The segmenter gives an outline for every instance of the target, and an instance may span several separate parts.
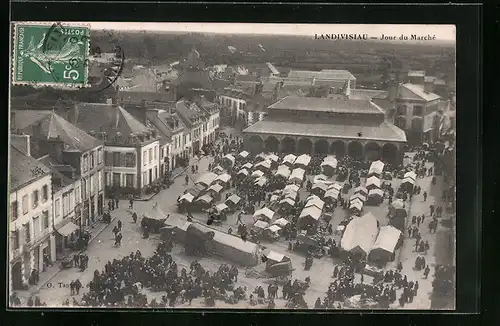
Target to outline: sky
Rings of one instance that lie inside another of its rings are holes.
[[[196,32],[230,34],[260,34],[313,36],[316,34],[368,34],[369,37],[379,37],[383,34],[398,37],[402,34],[407,35],[415,34],[420,36],[435,35],[437,41],[455,41],[455,25],[392,25],[388,24],[382,25],[367,25],[323,24],[266,24],[244,23],[148,23],[126,22],[91,22],[90,24],[92,29],[101,29],[131,31],[143,31],[186,32]]]

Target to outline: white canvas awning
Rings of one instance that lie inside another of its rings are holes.
[[[412,185],[416,184],[415,183],[415,180],[409,177],[407,177],[402,180],[402,184],[408,183]]]
[[[316,182],[318,183],[314,183],[312,187],[312,190],[316,189],[320,189],[326,192],[326,191],[328,188],[328,184],[321,182]]]
[[[251,169],[253,166],[253,164],[248,162],[249,163],[247,163],[242,166],[242,168],[247,169]]]
[[[261,177],[256,180],[255,180],[254,184],[261,187],[265,185],[267,183],[268,179],[264,176]]]
[[[238,174],[242,174],[243,175],[248,176],[249,173],[247,169],[240,169],[242,170],[238,171]]]
[[[243,151],[239,153],[239,156],[243,158],[245,158],[249,156],[249,152],[245,151]]]
[[[283,163],[292,164],[294,163],[297,157],[296,156],[292,154],[290,154],[286,155],[283,159]]]
[[[359,210],[360,211],[362,210],[363,206],[363,202],[361,200],[357,199],[356,199],[352,201],[351,201],[349,206],[350,210],[351,208],[355,208]]]
[[[284,165],[280,165],[277,170],[276,175],[283,176],[281,177],[288,178],[290,176],[291,172],[291,170],[287,167],[289,166]]]
[[[234,194],[235,195],[232,195],[226,200],[235,204],[238,204],[239,203],[241,199],[238,195]]]
[[[340,193],[338,190],[334,189],[330,189],[325,192],[324,198],[332,198],[337,200]]]
[[[218,193],[223,190],[223,187],[221,185],[217,184],[214,184],[212,185],[207,189],[213,191],[217,193]]]
[[[223,169],[220,165],[217,165],[217,166],[213,168],[213,172],[218,173],[220,173],[224,171],[224,167]]]
[[[289,180],[294,182],[297,181],[303,181],[305,173],[305,170],[301,168],[297,168],[293,170],[289,178]]]
[[[321,216],[322,210],[315,206],[310,206],[303,209],[300,215],[300,218],[306,217],[310,217],[314,219],[315,220],[319,220],[320,216]]]
[[[303,154],[296,158],[296,159],[294,163],[295,164],[297,165],[308,166],[311,160],[311,156],[310,156],[306,154]]]
[[[276,233],[280,231],[281,229],[282,228],[277,225],[274,225],[274,224],[270,226],[266,229],[268,230],[272,232],[272,233]]]
[[[287,204],[291,206],[294,206],[295,205],[295,201],[292,198],[288,197],[283,199],[278,203],[283,204]]]
[[[366,197],[359,193],[352,195],[349,199],[350,202],[356,199],[358,199],[362,201],[363,202],[367,201],[366,200]]]
[[[213,199],[210,195],[206,194],[197,199],[197,201],[199,201],[207,203],[211,203],[213,200]]]
[[[255,168],[260,169],[258,168],[263,168],[267,170],[271,169],[271,161],[265,160],[260,162],[255,165]]]
[[[196,184],[201,184],[208,187],[212,182],[214,182],[217,177],[218,177],[217,174],[216,174],[212,172],[208,172],[204,174],[196,181]]]
[[[273,211],[266,207],[263,208],[256,211],[255,212],[253,216],[256,218],[263,217],[265,217],[270,220],[272,219],[275,213]]]
[[[383,197],[384,195],[384,191],[380,189],[373,189],[368,193],[368,197]]]
[[[183,194],[179,199],[179,202],[184,200],[190,203],[194,200],[195,197],[190,193],[185,193],[187,194]]]
[[[288,223],[289,225],[289,221],[284,218],[281,218],[277,220],[272,224],[280,225],[279,226],[283,227],[287,225]]]
[[[319,174],[319,175],[314,176],[313,181],[315,183],[321,180],[322,181],[326,181],[328,178],[329,177],[323,174]]]
[[[322,168],[324,166],[332,167],[330,168],[336,168],[338,164],[337,158],[329,156],[325,158],[321,164]]]
[[[365,197],[368,193],[368,190],[364,187],[363,186],[359,186],[354,189],[354,193],[360,193],[364,195]]]
[[[229,160],[232,163],[230,164],[234,164],[235,160],[235,158],[232,154],[228,154],[224,156],[223,159]]]
[[[230,208],[224,203],[222,203],[220,204],[215,207],[218,212],[222,212],[227,209]]]
[[[405,209],[405,205],[403,201],[404,200],[398,199],[392,201],[391,206],[392,207],[395,209]]]
[[[380,189],[381,183],[380,179],[375,176],[371,176],[373,177],[369,177],[366,181],[366,185],[368,189],[369,186],[374,186]]]
[[[274,162],[278,162],[279,161],[279,157],[278,156],[274,154],[271,154],[267,156],[266,159],[267,160],[269,160]]]
[[[232,178],[231,177],[229,174],[225,173],[220,175],[214,180],[223,182],[225,183],[230,182],[228,181]]]
[[[270,225],[266,222],[261,220],[259,220],[255,222],[253,226],[260,229],[265,229]]]
[[[344,185],[340,185],[342,184],[336,182],[336,183],[333,184],[329,186],[328,190],[333,189],[335,189],[340,192],[342,190],[343,186]]]
[[[286,256],[282,254],[274,251],[270,251],[266,254],[263,255],[270,260],[278,262],[281,262],[285,257]]]
[[[69,236],[74,232],[79,229],[78,225],[75,224],[71,222],[68,222],[68,223],[61,227],[62,228],[57,229],[57,232],[61,235],[65,237]]]
[[[255,178],[259,178],[263,176],[264,174],[263,172],[259,170],[256,170],[250,175]]]
[[[305,207],[315,206],[321,210],[323,209],[324,205],[324,201],[322,201],[319,197],[315,196],[310,196],[307,200]]]
[[[404,178],[410,178],[414,180],[414,182],[417,178],[417,176],[415,172],[414,171],[410,171],[404,174]]]
[[[300,187],[298,185],[292,184],[290,184],[286,186],[285,187],[282,192],[283,193],[295,192],[295,193],[299,191]]]
[[[369,174],[378,174],[378,175],[382,174],[383,170],[385,164],[382,161],[378,160],[372,163],[369,169],[368,175]]]

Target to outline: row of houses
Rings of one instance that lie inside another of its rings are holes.
[[[219,106],[199,96],[190,101],[184,100],[171,102],[135,103],[129,101],[121,104],[105,103],[57,103],[50,106],[39,103],[37,107],[12,108],[10,120],[10,211],[9,228],[10,232],[9,259],[11,267],[10,289],[19,289],[27,284],[32,270],[43,271],[50,261],[55,261],[64,255],[84,230],[92,225],[103,213],[107,198],[116,195],[139,194],[179,166],[188,164],[190,158],[216,139],[219,126]]]

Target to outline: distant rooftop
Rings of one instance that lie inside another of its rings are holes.
[[[10,182],[10,188],[12,192],[42,177],[51,173],[51,170],[42,163],[30,156],[26,155],[15,147],[10,145],[10,162],[9,166]]]
[[[384,113],[368,100],[364,99],[347,99],[325,98],[303,97],[287,96],[270,106],[269,109],[277,110],[282,109],[286,110],[309,111],[345,113],[355,113],[378,114]]]
[[[340,70],[324,69],[320,71],[291,70],[288,74],[288,77],[295,78],[305,78],[309,79],[313,78],[320,79],[328,79],[355,80],[356,78],[349,71],[345,70]]]
[[[411,84],[412,83],[407,83],[402,85],[401,94],[400,94],[402,98],[405,98],[404,90],[407,90],[415,96],[426,101],[431,101],[436,100],[441,98],[440,96],[434,93],[428,92],[426,92],[423,85]]]
[[[408,71],[408,76],[411,77],[425,77],[426,73],[425,71],[419,70],[412,70]]]

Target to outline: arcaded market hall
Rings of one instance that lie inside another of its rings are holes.
[[[403,149],[406,143],[405,131],[386,121],[384,111],[370,100],[360,99],[352,99],[342,96],[335,98],[290,97],[284,98],[268,107],[268,112],[265,119],[254,124],[244,130],[245,148],[254,153],[265,151],[284,153],[333,154],[340,156],[347,155],[357,158],[380,159],[389,162],[399,162],[402,158]]]

